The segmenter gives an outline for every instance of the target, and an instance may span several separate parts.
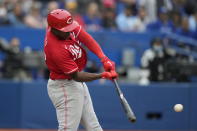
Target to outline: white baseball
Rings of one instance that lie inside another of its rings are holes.
[[[182,112],[183,110],[183,105],[181,104],[175,104],[174,107],[174,111],[177,112]]]

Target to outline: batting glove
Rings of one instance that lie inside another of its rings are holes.
[[[114,71],[110,71],[112,72],[103,72],[101,75],[102,78],[112,80],[112,79],[116,79],[118,76],[118,74]]]
[[[103,72],[101,75],[102,78],[107,79],[111,79],[112,76],[110,72]]]
[[[109,59],[109,58],[105,56],[105,57],[101,59],[102,65],[103,63],[104,70],[110,72],[111,71],[115,71],[115,63]]]
[[[109,72],[111,73],[111,77],[112,79],[116,79],[118,76],[117,72],[113,70],[114,71]]]

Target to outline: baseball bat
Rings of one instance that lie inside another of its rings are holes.
[[[115,87],[120,99],[120,101],[125,112],[130,122],[135,122],[136,120],[135,114],[134,113],[128,103],[121,90],[116,79],[113,79],[113,81],[115,85]]]

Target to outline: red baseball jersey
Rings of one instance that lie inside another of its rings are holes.
[[[69,38],[65,40],[59,40],[55,35],[51,33],[50,29],[52,29],[50,27],[47,29],[45,38],[44,47],[45,57],[45,61],[49,70],[50,70],[50,78],[54,80],[57,79],[71,79],[70,74],[76,71],[81,71],[83,70],[85,66],[87,61],[87,57],[86,52],[81,45],[79,40],[78,37],[79,34],[81,30],[81,26],[79,26],[72,32],[70,34]]]

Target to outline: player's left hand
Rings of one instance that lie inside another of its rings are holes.
[[[105,56],[102,60],[101,58],[101,62],[103,63],[104,70],[110,72],[111,71],[115,71],[115,63],[109,59],[109,58]]]
[[[111,73],[111,77],[112,79],[116,79],[118,76],[117,72],[113,70],[114,71],[109,72]]]
[[[117,78],[118,76],[118,74],[114,71],[110,71],[112,72],[103,72],[101,75],[102,78],[112,80]]]

